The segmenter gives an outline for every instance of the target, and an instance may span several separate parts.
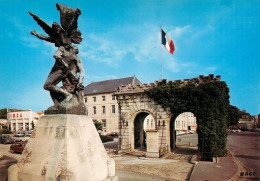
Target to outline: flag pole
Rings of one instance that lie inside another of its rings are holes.
[[[162,44],[161,46],[162,42],[162,26],[160,26],[160,38],[161,36],[160,40],[161,38],[160,47],[160,52],[161,66],[161,81],[163,77],[163,64],[162,51]]]

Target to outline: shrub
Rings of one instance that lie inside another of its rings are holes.
[[[169,108],[174,118],[176,118],[180,113],[187,112],[191,112],[195,114],[197,119],[198,129],[197,127],[198,139],[198,148],[201,154],[202,159],[206,159],[211,158],[217,156],[225,156],[226,152],[227,133],[226,131],[229,114],[230,105],[229,100],[229,90],[225,82],[221,81],[217,82],[213,82],[205,83],[197,85],[193,84],[188,84],[184,86],[176,83],[175,82],[167,84],[164,83],[160,84],[156,87],[152,88],[147,91],[148,96],[161,105],[165,108]]]

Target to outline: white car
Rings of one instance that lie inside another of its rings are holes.
[[[232,132],[241,132],[241,130],[237,129],[233,129]]]
[[[14,138],[16,142],[24,141],[28,141],[30,137],[25,137],[25,135],[23,134],[16,134],[12,137]]]
[[[189,130],[189,133],[192,134],[195,132],[193,130]]]
[[[176,131],[176,135],[184,135],[186,133],[183,131]]]

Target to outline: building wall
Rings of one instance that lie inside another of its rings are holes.
[[[156,128],[155,121],[152,115],[150,114],[144,119],[143,128],[144,126],[144,131],[154,129]]]
[[[185,112],[181,114],[176,118],[175,123],[175,130],[192,130],[196,131],[197,127],[196,118],[194,114],[190,112]]]
[[[9,123],[10,123],[11,127],[11,131],[26,130],[31,130],[32,128],[32,122],[36,125],[38,120],[40,116],[40,115],[35,112],[34,112],[31,110],[27,110],[25,111],[8,112],[7,114],[7,118]]]
[[[7,129],[8,128],[8,124],[7,119],[0,119],[0,129]]]
[[[256,127],[257,123],[254,116],[252,116],[244,110],[242,111],[240,111],[240,116],[237,126],[240,129],[244,128],[249,129],[254,129],[252,128]]]
[[[102,93],[104,94],[99,94],[87,95],[86,94],[84,98],[87,109],[87,115],[91,117],[93,121],[97,121],[101,122],[103,127],[103,131],[107,134],[111,133],[112,132],[119,132],[118,125],[119,117],[118,108],[118,104],[115,96],[113,96],[113,93]]]

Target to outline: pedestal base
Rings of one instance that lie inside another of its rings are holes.
[[[23,152],[22,157],[17,164],[10,167],[8,171],[8,181],[25,181],[56,180],[76,181],[80,180],[85,181],[118,180],[115,176],[115,163],[113,159],[109,158],[102,143],[91,118],[87,116],[79,115],[60,114],[56,115],[46,115],[41,117],[37,124],[36,128],[28,142]]]
[[[159,148],[158,144],[159,146],[158,137],[158,131],[153,129],[149,130],[146,131],[147,137],[147,148],[146,157],[155,158],[159,158],[160,154],[159,156]]]

